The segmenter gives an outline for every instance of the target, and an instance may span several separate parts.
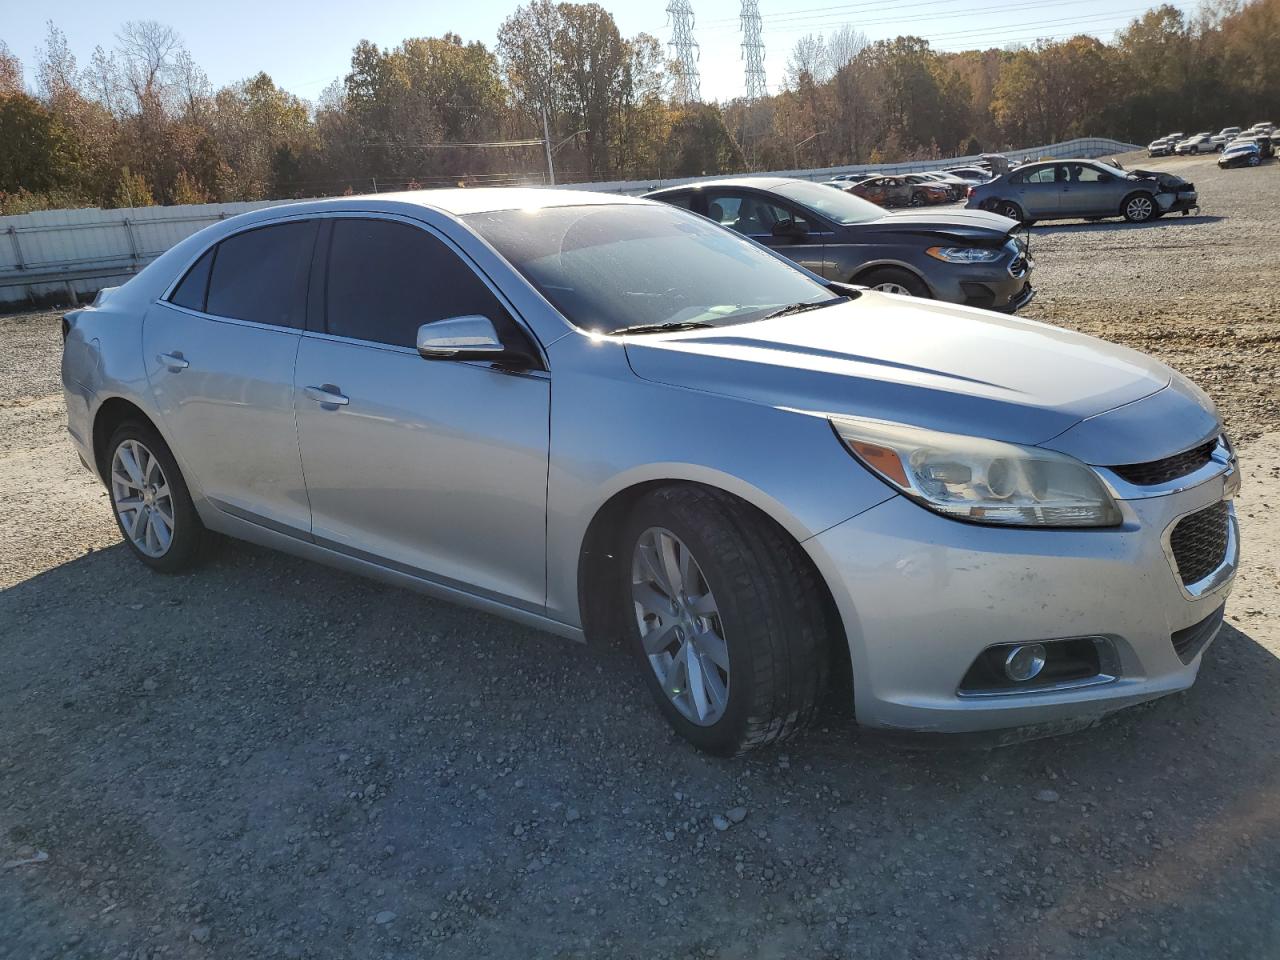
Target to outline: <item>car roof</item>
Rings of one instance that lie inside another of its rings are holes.
[[[272,206],[263,210],[277,217],[282,210],[297,213],[349,210],[357,211],[410,205],[430,209],[457,216],[504,210],[611,204],[636,204],[647,202],[631,196],[559,188],[507,188],[489,187],[430,189],[337,197]]]
[[[791,183],[813,183],[814,181],[785,177],[752,176],[705,180],[663,188],[650,192],[646,196],[655,196],[671,192],[709,188],[753,188],[767,190]]]

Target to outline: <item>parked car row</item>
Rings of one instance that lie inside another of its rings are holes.
[[[1260,136],[1270,137],[1275,131],[1275,125],[1270,122],[1260,122],[1245,130],[1237,126],[1224,127],[1216,134],[1209,131],[1204,131],[1188,137],[1182,132],[1170,133],[1151,142],[1147,147],[1150,158],[1172,155],[1194,155],[1224,151],[1230,143],[1238,139]]]

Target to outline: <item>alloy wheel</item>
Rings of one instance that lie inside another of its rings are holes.
[[[644,653],[663,692],[683,717],[700,726],[710,726],[722,717],[729,701],[730,661],[718,607],[700,566],[686,544],[671,531],[658,526],[646,529],[637,540],[632,559],[632,597]]]
[[[1139,196],[1130,200],[1126,208],[1126,213],[1132,220],[1141,222],[1150,218],[1154,209],[1152,201],[1147,196]]]
[[[906,287],[899,283],[891,281],[887,281],[874,285],[871,289],[878,291],[883,292],[907,296],[911,296],[911,291]]]
[[[135,547],[147,557],[160,558],[167,553],[172,543],[175,523],[173,501],[168,481],[157,458],[145,445],[133,438],[120,443],[113,454],[110,476],[111,496],[123,530]]]

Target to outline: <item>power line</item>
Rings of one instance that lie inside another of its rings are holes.
[[[1141,6],[1083,18],[1073,17],[1015,23],[1002,27],[986,27],[965,32],[977,34],[1016,31],[1022,31],[1042,25],[1052,25],[1065,22],[1087,23],[1101,19],[1131,19],[1134,15],[1149,10],[1150,6]],[[830,21],[772,29],[771,34],[784,34],[822,32],[828,28],[838,28],[845,25],[848,21]],[[965,11],[966,16],[972,13],[1003,12],[1021,7],[1041,8],[1052,6],[1074,5],[1077,0],[1051,0],[1047,4],[1039,2],[1011,7],[1007,6],[980,8]],[[937,20],[934,15],[911,17],[898,17],[875,20],[862,20],[857,22],[858,27],[886,24],[898,24]],[[927,40],[953,34],[924,31],[920,34]]]

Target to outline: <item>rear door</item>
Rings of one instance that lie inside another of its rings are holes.
[[[311,218],[254,228],[225,239],[198,260],[167,298],[156,303],[145,316],[142,343],[148,378],[167,433],[184,472],[215,507],[243,518],[304,532],[310,527],[310,515],[300,463],[293,400],[293,370],[305,315],[308,278],[318,224]]]
[[[334,217],[320,241],[328,267],[322,282],[324,309],[317,326],[303,335],[296,368],[297,420],[316,543],[334,550],[529,610],[545,609],[545,560],[550,381],[546,371],[506,372],[487,363],[424,360],[415,350],[419,325],[460,315],[484,315],[503,337],[538,356],[532,341],[488,282],[441,236],[417,222],[385,217]]]
[[[1057,165],[1048,165],[1020,174],[1014,174],[1012,182],[1018,185],[1017,195],[1021,199],[1016,199],[1026,215],[1033,218],[1053,217],[1058,214],[1061,208],[1062,190],[1066,176],[1066,169]]]
[[[832,234],[813,215],[796,206],[762,193],[730,189],[709,189],[705,192],[706,216],[765,245],[816,273],[825,275],[824,248]],[[774,226],[787,221],[797,224],[797,236],[775,236]]]

